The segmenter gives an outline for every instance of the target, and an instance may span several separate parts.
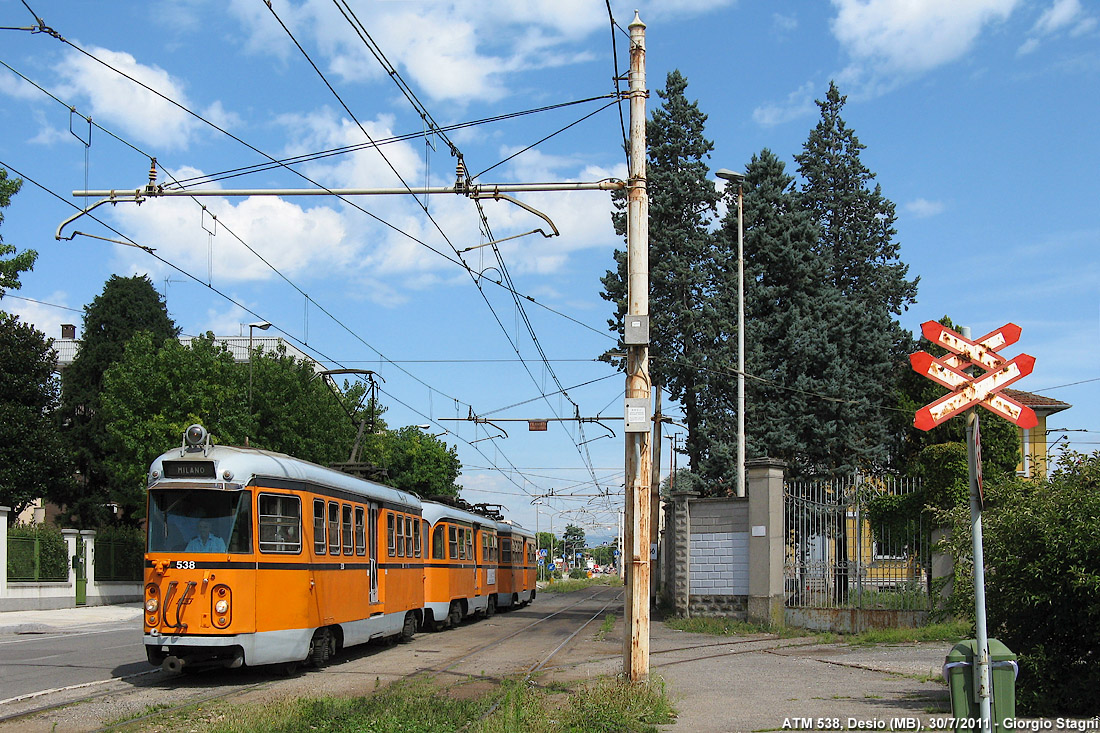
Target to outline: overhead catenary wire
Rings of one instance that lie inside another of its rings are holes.
[[[98,223],[130,244],[143,250],[166,266],[174,270],[197,284],[206,288],[257,319],[264,318],[260,314],[204,280],[156,253],[155,251],[136,242],[129,237],[93,215],[88,214]],[[72,208],[79,208],[73,203],[20,170],[0,159],[0,167],[6,169]],[[316,348],[298,339],[284,329],[278,329],[288,340],[296,344],[305,351],[317,355],[321,360],[340,365],[338,361]],[[496,470],[529,497],[531,492],[511,478],[510,472],[522,474],[508,459],[509,469],[499,468]],[[394,402],[401,405],[421,417],[430,420],[429,416],[413,407],[393,394],[380,389],[379,392],[384,394]],[[458,435],[451,433],[455,439],[467,444],[492,464],[488,456],[477,446]]]
[[[438,126],[430,114],[386,57],[349,5],[341,0],[334,0],[337,7],[359,36],[363,42],[427,124],[434,130],[438,130]],[[282,20],[272,6],[268,5],[270,11],[315,71],[369,140],[369,134]],[[523,318],[529,334],[560,390],[564,389],[552,368],[545,360],[546,356],[540,344],[520,299],[513,294],[517,308]],[[467,268],[474,283],[517,355],[522,359],[522,355],[511,339],[491,303],[480,286],[480,278]],[[465,171],[462,154],[445,133],[440,132],[441,138],[449,145],[452,155],[459,159],[458,171],[460,180]],[[416,200],[425,214],[455,252],[456,256],[461,255],[428,210],[427,205]],[[499,250],[494,241],[493,250],[497,257],[499,269],[513,291],[514,287]],[[474,198],[475,204],[487,235],[494,240],[483,208],[479,200]],[[408,187],[392,163],[383,155],[383,159],[403,184]],[[581,451],[581,445],[574,440],[579,452],[589,465],[591,461],[587,449]],[[539,384],[524,362],[524,368],[537,388]],[[579,412],[579,407],[566,395]],[[578,427],[578,431],[583,436],[583,431]]]
[[[233,236],[239,240],[237,241],[239,241],[251,251],[258,257],[263,261],[270,267],[281,276],[285,280],[290,284],[297,289],[303,294],[303,296],[307,298],[307,301],[314,302],[316,305],[315,301],[312,301],[312,300],[309,295],[300,290],[300,288],[296,288],[298,287],[294,285],[293,282],[289,281],[290,280],[281,274],[283,273],[279,273],[277,269],[275,268],[268,262],[257,253],[242,240],[234,233],[233,232]],[[183,273],[186,274],[193,279],[194,279],[201,284],[203,284],[202,283],[201,279],[195,278],[195,277],[190,275],[190,273],[187,273],[185,272]],[[322,308],[322,309],[325,313],[331,317],[339,323],[339,320],[337,319],[329,313]],[[124,73],[119,71],[118,73],[119,73],[128,78],[130,78],[129,76]],[[596,329],[592,329],[596,332],[606,336],[607,335],[600,331],[598,331],[594,330]],[[104,63],[104,65],[108,66],[110,68],[114,68],[109,66],[111,65],[105,63],[105,62],[100,61],[100,63]],[[428,386],[430,390],[431,389],[435,389],[430,385],[427,385],[425,382],[425,386]],[[531,302],[535,302],[534,300],[528,297],[527,299]],[[210,288],[216,292],[218,292],[217,289],[213,288]],[[151,91],[158,94],[155,90],[150,89],[150,91]],[[232,233],[231,229],[230,229],[227,227],[226,226],[227,230],[228,230]],[[182,108],[182,105],[178,105],[178,103],[172,103],[176,104]],[[60,38],[60,36],[59,34],[54,37],[56,37]],[[358,337],[357,334],[355,335],[362,341],[361,337]],[[378,352],[380,356],[381,356],[385,357],[379,352]],[[88,52],[84,52],[85,54],[90,56],[91,55],[86,53]],[[135,242],[134,246],[141,246],[136,244]],[[304,345],[306,344],[303,342],[298,342],[301,343]],[[224,296],[225,295],[219,292],[219,294],[223,295],[224,298]],[[445,393],[440,392],[440,394],[444,394],[445,396]],[[211,284],[207,283],[205,283],[209,286]],[[81,50],[83,53],[82,49],[78,49],[76,50]],[[536,301],[536,305],[541,305],[537,303]],[[159,95],[163,97],[165,95]],[[518,293],[517,293],[513,295],[518,295]],[[123,236],[121,233],[120,234],[120,236]],[[137,148],[133,148],[136,150],[137,150]],[[95,58],[93,55],[92,58]],[[181,272],[184,272],[183,271],[181,269]],[[135,147],[133,146],[131,145],[131,147]],[[320,307],[318,303],[318,307]],[[369,348],[369,344],[365,344],[368,345]],[[457,398],[456,401],[457,402],[458,402]],[[201,117],[198,118],[202,119]],[[120,139],[121,141],[121,138],[117,138]],[[132,243],[132,239],[131,242],[129,243]],[[346,326],[343,327],[347,328]],[[99,60],[97,59],[96,59],[97,61]],[[59,102],[61,101],[59,100],[58,100]],[[246,143],[245,143],[246,145],[248,144]],[[238,304],[237,304],[238,306],[240,305]],[[372,349],[374,348],[372,347],[371,347]],[[130,238],[125,238],[128,239]],[[340,324],[343,325],[345,324]],[[63,38],[62,40],[64,40]],[[71,43],[70,45],[72,45]],[[117,69],[116,71],[118,71]],[[148,88],[147,86],[146,88]],[[170,99],[169,101],[171,101]],[[184,109],[186,109],[185,107]],[[192,114],[194,114],[193,112]],[[115,137],[117,137],[116,135]],[[231,137],[233,137],[232,135]],[[270,157],[269,155],[268,157]],[[102,223],[101,221],[100,223]],[[249,312],[251,312],[250,310]]]

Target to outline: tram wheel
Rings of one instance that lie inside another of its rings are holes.
[[[456,602],[452,602],[449,613],[448,618],[451,627],[456,627],[461,623],[462,617],[462,610],[460,605]]]
[[[311,666],[319,668],[324,666],[329,661],[333,654],[334,641],[331,632],[328,628],[322,628],[316,630],[310,643],[309,654],[309,661]]]
[[[408,642],[414,637],[416,630],[416,617],[412,612],[408,612],[405,617],[403,626],[399,636],[401,642]]]
[[[491,595],[488,599],[486,609],[484,613],[484,617],[488,618],[492,617],[495,613],[496,609],[496,602],[495,595]]]

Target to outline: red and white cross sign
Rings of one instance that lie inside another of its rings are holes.
[[[949,394],[917,411],[913,425],[922,430],[929,430],[975,405],[980,405],[1025,429],[1037,425],[1037,418],[1033,410],[998,392],[1031,372],[1035,362],[1034,358],[1024,353],[1007,360],[995,350],[1018,341],[1021,331],[1020,327],[1010,323],[976,340],[969,339],[934,321],[922,323],[922,332],[927,339],[953,352],[937,359],[923,350],[910,355],[911,365],[915,371],[952,390]],[[975,377],[963,371],[971,366],[980,367],[985,373]]]

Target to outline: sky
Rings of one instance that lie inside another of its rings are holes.
[[[629,69],[627,28],[637,9],[645,25],[650,112],[670,70],[679,69],[707,119],[711,168],[740,170],[765,147],[778,154],[791,173],[832,79],[847,98],[842,116],[866,147],[861,158],[896,207],[901,258],[920,279],[917,301],[900,318],[908,330],[947,315],[977,336],[1012,321],[1023,328],[1020,342],[1002,353],[1036,356],[1035,372],[1013,386],[1074,405],[1051,419],[1049,441],[1092,453],[1100,444],[1100,146],[1100,7],[1082,0],[784,0],[538,1],[352,0],[187,0],[136,3],[0,0],[0,166],[25,181],[0,225],[3,242],[39,252],[37,263],[2,305],[54,338],[81,314],[111,275],[147,274],[185,334],[249,335],[247,324],[261,322],[329,367],[376,371],[390,427],[420,423],[458,449],[467,501],[503,504],[509,517],[543,531],[577,523],[595,540],[615,535],[623,486],[623,376],[595,358],[615,345],[599,283],[623,243],[610,226],[611,194],[591,191],[518,193],[515,198],[549,218],[561,235],[544,238],[545,220],[508,200],[481,202],[455,195],[166,198],[101,206],[57,231],[60,224],[97,199],[74,198],[74,190],[133,190],[146,184],[155,157],[158,183],[182,182],[195,189],[392,188],[454,185],[457,149],[475,183],[590,182],[627,177],[615,77]],[[526,419],[551,419],[547,432],[528,432]],[[307,155],[291,167],[262,164]]]

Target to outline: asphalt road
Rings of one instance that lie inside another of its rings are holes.
[[[86,618],[69,615],[47,623],[23,623],[0,626],[0,702],[54,689],[99,682],[153,670],[146,660],[138,611],[134,608],[132,613],[122,610],[91,615]],[[134,616],[128,620],[120,620],[118,616]]]

